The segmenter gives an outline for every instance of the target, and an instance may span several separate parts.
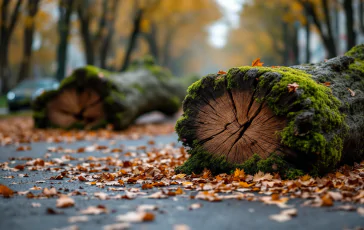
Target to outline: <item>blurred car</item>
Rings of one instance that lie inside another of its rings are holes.
[[[8,107],[10,111],[15,111],[22,108],[29,108],[31,105],[31,103],[34,99],[45,91],[55,89],[57,89],[60,83],[56,80],[51,78],[41,78],[43,79],[27,80],[22,82],[14,88],[8,92],[7,97],[7,101]]]

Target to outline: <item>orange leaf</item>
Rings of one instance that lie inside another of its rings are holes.
[[[288,84],[287,89],[288,87],[288,92],[295,92],[298,87],[299,89],[299,85],[295,82],[292,84]]]
[[[331,83],[329,82],[324,82],[323,85],[327,86],[327,87],[331,85]]]
[[[6,198],[7,198],[11,197],[14,193],[13,190],[12,190],[6,186],[1,184],[0,185],[0,195],[1,195]]]
[[[217,74],[225,74],[228,73],[222,70],[219,70]]]
[[[252,63],[253,68],[254,67],[257,66],[263,66],[264,63],[260,62],[260,58],[255,59]]]
[[[243,188],[249,188],[254,185],[254,183],[250,184],[249,184],[246,182],[239,182],[239,186]]]
[[[331,196],[327,194],[325,195],[321,198],[322,204],[320,205],[325,206],[333,206],[333,201],[331,197],[329,197]]]

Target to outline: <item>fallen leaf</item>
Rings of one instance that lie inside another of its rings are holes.
[[[7,186],[0,184],[0,195],[1,195],[6,198],[10,198],[12,195],[13,197],[14,191],[7,187]]]
[[[255,182],[257,182],[265,180],[270,180],[274,177],[269,173],[264,174],[264,173],[260,171],[254,175],[253,180]]]
[[[239,182],[239,186],[243,188],[249,188],[253,186],[255,184],[253,183],[249,184],[246,182]]]
[[[18,151],[27,151],[31,150],[31,146],[20,146],[15,150]]]
[[[200,203],[194,203],[190,205],[189,209],[191,210],[198,209],[202,207],[202,204]]]
[[[146,196],[146,198],[153,199],[160,199],[169,198],[167,197],[169,196],[164,194],[160,191],[157,192],[152,194],[148,196]]]
[[[109,195],[103,192],[96,192],[95,191],[94,196],[100,199],[101,200],[105,200],[109,199]]]
[[[347,211],[355,211],[357,210],[356,207],[346,204],[348,205],[344,205],[338,206],[332,209],[332,210]]]
[[[54,187],[50,189],[46,188],[43,189],[43,194],[47,196],[52,196],[57,195],[57,192],[56,187],[55,189]]]
[[[66,195],[62,195],[57,199],[56,203],[56,207],[60,208],[64,208],[73,207],[75,205],[75,201],[70,197],[69,197]]]
[[[31,205],[34,209],[35,208],[41,207],[41,204],[39,203],[32,202]]]
[[[364,207],[359,207],[358,206],[357,211],[359,214],[360,215],[364,217]]]
[[[81,181],[87,181],[87,179],[81,175],[77,178]]]
[[[176,224],[178,225],[174,225],[173,230],[190,230],[190,227],[188,225],[182,224]]]
[[[285,209],[287,210],[282,210],[279,214],[271,215],[268,217],[271,219],[278,222],[285,222],[291,220],[291,219],[293,216],[297,216],[297,209]]]
[[[356,94],[354,91],[349,88],[348,89],[348,90],[350,93],[353,98]]]
[[[157,210],[159,208],[155,205],[147,204],[142,204],[144,205],[139,205],[137,208],[137,210],[138,212],[149,211]]]
[[[143,212],[127,212],[127,213],[122,215],[118,215],[116,218],[117,221],[126,222],[140,222],[153,221],[154,219],[154,215],[153,213]]]
[[[289,94],[291,92],[296,92],[297,88],[299,88],[299,86],[295,81],[294,83],[290,84],[287,85],[288,90]]]
[[[264,63],[260,62],[260,58],[255,59],[252,63],[253,68],[254,67],[259,66],[257,67],[262,66],[263,66]]]
[[[321,83],[326,86],[327,86],[327,87],[331,85],[331,83],[329,82],[323,82],[325,83]]]
[[[321,206],[333,206],[333,201],[330,195],[328,194],[324,195],[321,199],[322,203]]]
[[[103,228],[103,230],[121,230],[128,229],[130,228],[130,224],[128,223],[117,223],[115,224],[105,225]]]
[[[87,222],[89,219],[89,217],[87,216],[71,216],[73,217],[69,217],[68,220],[69,223],[83,222]]]
[[[227,74],[227,72],[220,70],[219,70],[217,74],[220,74],[218,75],[223,74]]]
[[[90,215],[98,215],[102,213],[107,213],[107,211],[106,207],[100,206],[90,206],[85,209],[80,211],[81,214]]]

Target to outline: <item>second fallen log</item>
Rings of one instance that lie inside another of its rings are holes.
[[[167,72],[160,67],[148,62],[147,63],[137,64],[131,67],[129,71],[122,73],[111,73],[92,66],[88,66],[75,70],[69,77],[62,81],[59,89],[47,92],[37,98],[33,105],[35,126],[39,128],[57,127],[62,128],[73,128],[92,129],[105,126],[107,124],[112,124],[114,129],[123,129],[130,125],[138,116],[151,111],[159,111],[167,115],[171,115],[177,112],[185,95],[183,86],[179,83]]]

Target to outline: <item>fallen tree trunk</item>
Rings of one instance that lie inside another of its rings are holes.
[[[167,115],[171,115],[177,112],[185,95],[184,88],[167,72],[160,67],[147,60],[142,63],[135,63],[126,73],[110,73],[92,66],[89,66],[75,70],[72,75],[62,81],[59,89],[46,92],[37,98],[33,105],[35,127],[42,128],[54,127],[63,128],[71,128],[92,129],[103,127],[107,124],[112,124],[114,129],[124,129],[129,125],[139,116],[145,113],[156,110],[161,112]]]
[[[230,172],[236,168],[242,168],[248,173],[255,173],[259,171],[270,172],[279,172],[282,177],[293,177],[307,173],[318,175],[328,172],[334,168],[340,163],[350,163],[364,159],[364,44],[354,48],[344,56],[334,58],[318,64],[307,64],[290,67],[253,67],[245,66],[231,69],[225,74],[210,74],[190,86],[183,104],[184,115],[177,121],[176,130],[184,145],[189,147],[190,158],[176,171],[187,173],[199,173],[205,168],[209,169],[214,173]]]

